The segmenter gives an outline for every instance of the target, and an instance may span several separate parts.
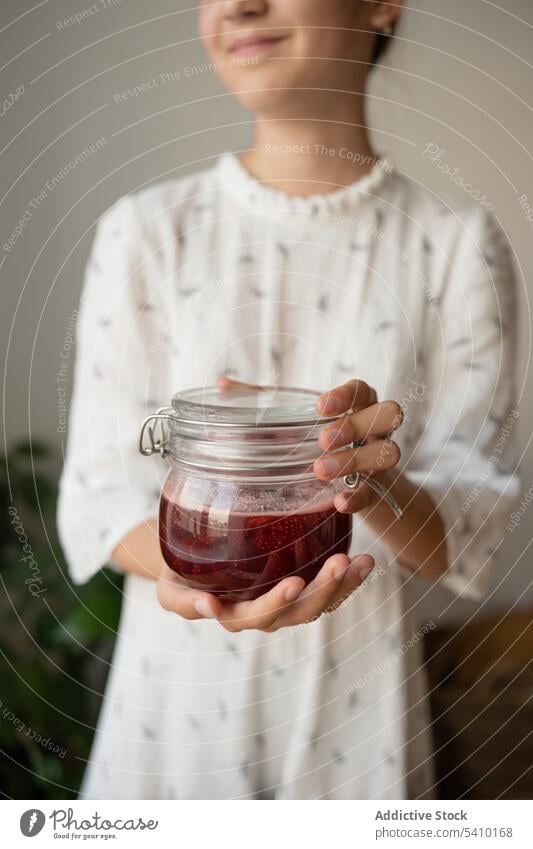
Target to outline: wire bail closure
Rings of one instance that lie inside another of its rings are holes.
[[[403,518],[403,512],[400,506],[396,500],[390,493],[384,485],[372,478],[372,476],[363,474],[356,472],[356,473],[345,476],[343,480],[345,486],[349,489],[356,490],[361,483],[365,483],[370,489],[381,497],[388,505],[392,510],[399,521]],[[363,441],[356,441],[352,443],[352,448],[363,447],[366,443]]]
[[[141,427],[139,443],[139,450],[142,455],[147,456],[151,456],[155,453],[159,453],[163,459],[169,454],[168,445],[168,439],[167,434],[163,426],[163,421],[169,421],[173,418],[170,414],[172,408],[167,407],[163,407],[145,419]],[[160,436],[155,435],[156,428],[160,430]],[[148,437],[148,445],[145,445],[145,437],[146,433]],[[155,421],[155,427],[150,424]]]

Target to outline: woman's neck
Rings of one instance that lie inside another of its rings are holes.
[[[362,115],[356,116],[350,115],[350,121],[336,121],[320,119],[292,120],[258,119],[255,130],[254,147],[242,156],[242,163],[252,175],[266,185],[292,195],[305,197],[316,194],[326,194],[353,183],[368,174],[375,165],[377,158],[371,147]]]

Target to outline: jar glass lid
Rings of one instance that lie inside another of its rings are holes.
[[[246,427],[264,427],[310,425],[329,420],[318,415],[316,403],[320,393],[305,389],[269,386],[255,387],[245,385],[231,386],[225,387],[209,387],[192,389],[177,393],[172,400],[173,415],[183,423],[200,424],[204,423]]]

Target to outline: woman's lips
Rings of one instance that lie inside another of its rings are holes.
[[[257,55],[257,54],[265,51],[284,40],[283,37],[269,37],[265,38],[259,37],[251,37],[238,40],[231,46],[230,51],[233,55]]]

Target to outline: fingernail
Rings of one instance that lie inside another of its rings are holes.
[[[324,474],[328,475],[333,474],[338,472],[340,467],[339,463],[336,459],[332,458],[326,458],[319,461],[319,465],[320,471]]]
[[[337,441],[341,439],[342,431],[338,428],[329,428],[324,433],[328,446],[333,446]]]
[[[212,610],[210,606],[205,599],[197,599],[194,604],[196,611],[202,616],[206,618],[216,618],[216,614]]]
[[[284,594],[285,601],[290,602],[294,601],[300,594],[303,588],[302,586],[290,585],[286,590]]]
[[[334,396],[324,398],[321,402],[321,407],[323,408],[323,412],[329,414],[334,414],[341,411],[342,406],[341,402],[338,398]]]
[[[368,577],[368,575],[372,572],[374,567],[366,567],[362,569],[361,569],[359,573],[361,579],[364,580]]]

